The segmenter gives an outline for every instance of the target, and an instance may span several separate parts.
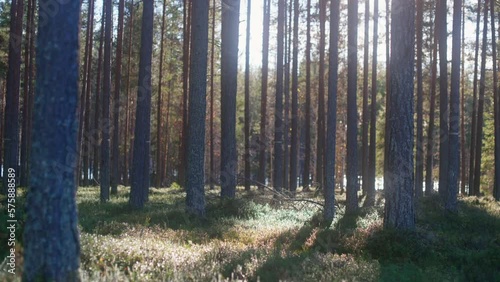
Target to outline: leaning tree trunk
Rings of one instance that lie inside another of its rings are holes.
[[[80,1],[73,0],[59,6],[59,11],[50,17],[39,18],[39,28],[37,46],[37,68],[36,97],[34,105],[33,138],[31,159],[32,171],[30,181],[30,188],[27,194],[26,205],[27,214],[24,232],[24,264],[23,281],[79,281],[79,259],[80,253],[76,197],[76,173],[75,169],[78,158],[71,157],[77,149],[77,140],[78,126],[77,115],[79,68],[78,62]],[[40,11],[44,11],[43,5]]]
[[[414,124],[413,115],[414,73],[415,13],[414,1],[408,0],[393,0],[392,4],[391,39],[391,91],[389,125],[388,139],[389,152],[387,162],[388,169],[385,173],[384,178],[387,182],[386,191],[386,199],[384,219],[384,228],[409,229],[415,229],[415,216],[413,198],[413,152]]]

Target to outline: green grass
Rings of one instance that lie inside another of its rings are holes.
[[[274,204],[271,196],[256,191],[246,192],[239,190],[237,199],[221,201],[216,191],[207,191],[207,217],[201,220],[185,214],[184,193],[180,188],[162,189],[151,189],[150,200],[141,212],[128,207],[128,188],[120,186],[118,195],[114,195],[108,203],[100,204],[98,187],[79,188],[77,199],[79,211],[81,236],[81,272],[84,281],[211,281],[215,280],[288,281],[500,281],[500,204],[487,197],[460,199],[458,214],[446,214],[435,197],[425,198],[417,206],[417,229],[413,232],[397,232],[393,230],[383,230],[383,199],[378,194],[377,207],[362,208],[357,215],[344,216],[344,196],[338,195],[339,208],[332,227],[326,229],[320,226],[320,211],[317,205],[301,202]],[[298,195],[321,201],[312,193]]]

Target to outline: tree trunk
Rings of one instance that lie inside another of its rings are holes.
[[[179,168],[178,181],[181,186],[185,188],[186,152],[187,137],[188,123],[188,102],[189,70],[190,55],[191,23],[191,8],[192,0],[184,0],[184,15],[183,60],[183,85],[182,108],[182,120],[181,137],[179,151]]]
[[[449,105],[448,92],[447,45],[447,7],[446,0],[437,0],[436,21],[438,21],[437,28],[439,51],[439,65],[440,69],[439,73],[440,103],[439,101],[440,123],[439,168],[439,181],[438,192],[442,199],[444,199],[447,192],[449,181],[448,182],[449,158]]]
[[[120,0],[119,3],[117,32],[115,71],[115,88],[113,106],[113,127],[112,146],[111,185],[111,193],[116,195],[118,184],[120,180],[119,166],[120,168],[119,135],[120,99],[121,88],[122,58],[123,35],[124,9],[124,0]]]
[[[497,88],[495,88],[496,93],[494,96],[494,125],[495,147],[495,152],[494,150],[495,158],[494,186],[493,193],[494,198],[498,201],[500,200],[500,95],[500,90]],[[498,35],[500,38],[500,25],[498,31]],[[500,17],[500,13],[498,16]],[[493,61],[496,62],[496,60]],[[493,23],[493,18],[492,21]],[[497,41],[492,41],[495,42]]]
[[[204,175],[205,130],[206,102],[206,88],[207,66],[208,44],[208,19],[209,1],[193,1],[192,8],[193,19],[192,24],[192,41],[190,69],[190,76],[189,80],[190,84],[189,107],[189,120],[187,149],[186,200],[187,211],[201,217],[205,216]]]
[[[76,164],[78,158],[70,158],[77,150],[78,123],[77,119],[78,87],[78,67],[80,1],[70,1],[59,7],[59,12],[49,17],[40,17],[37,47],[37,68],[36,99],[34,106],[33,137],[31,160],[32,170],[30,181],[31,189],[27,192],[26,207],[27,216],[24,232],[24,264],[23,281],[41,280],[46,281],[79,281],[79,258],[80,254],[76,200]],[[45,12],[42,6],[40,11]]]
[[[462,65],[461,74],[461,131],[460,135],[461,137],[460,141],[461,161],[461,168],[460,172],[461,180],[461,192],[462,196],[466,196],[467,167],[466,169],[466,149],[465,142],[466,138],[465,131],[465,58],[465,22],[465,5],[462,5],[462,16],[461,53],[461,67]]]
[[[324,165],[325,163],[325,155],[324,151],[325,147],[325,103],[324,92],[325,84],[324,80],[325,72],[325,33],[326,11],[326,0],[319,0],[319,23],[320,27],[319,50],[319,66],[318,105],[317,136],[317,142],[316,165],[316,180],[321,190],[324,189],[325,169]]]
[[[436,89],[437,71],[437,27],[438,23],[435,19],[435,26],[433,35],[434,41],[432,49],[431,60],[431,70],[430,93],[430,102],[429,121],[427,141],[426,165],[425,194],[426,196],[430,196],[434,192],[433,183],[433,169],[434,147],[435,110],[436,105],[435,104]]]
[[[423,46],[423,12],[424,0],[417,0],[416,7],[416,68],[417,88],[416,113],[417,117],[416,128],[416,137],[415,182],[415,197],[418,199],[423,196],[423,155],[424,149],[423,142],[423,72],[422,68]]]
[[[474,182],[473,191],[475,196],[480,196],[480,185],[481,169],[482,147],[483,132],[484,118],[484,106],[485,84],[486,60],[487,46],[488,42],[487,38],[488,8],[488,1],[486,0],[484,9],[483,34],[482,48],[481,59],[481,66],[480,73],[481,77],[479,83],[479,91],[478,108],[477,125],[476,146],[475,155],[474,178]]]
[[[305,94],[306,98],[305,105],[305,150],[304,166],[303,175],[303,191],[308,191],[310,184],[310,174],[311,152],[311,92],[310,88],[311,84],[311,67],[310,69],[311,61],[310,55],[311,43],[311,0],[307,0],[307,21],[306,44],[306,48],[305,52],[306,60],[306,85]]]
[[[291,117],[291,137],[290,160],[290,190],[293,196],[295,195],[297,187],[298,167],[299,139],[298,118],[299,120],[298,105],[298,56],[299,46],[298,42],[299,38],[298,32],[299,18],[299,0],[294,0],[293,27],[293,35],[292,76],[292,94]]]
[[[328,96],[327,134],[326,137],[326,152],[325,156],[326,164],[326,175],[325,198],[324,220],[328,226],[332,223],[335,213],[335,179],[336,135],[337,111],[337,100],[338,56],[339,26],[339,14],[340,0],[332,0],[330,3],[330,38],[329,55]]]
[[[162,176],[162,170],[163,172],[162,163],[162,141],[162,134],[161,130],[162,128],[161,121],[162,99],[162,89],[163,67],[164,43],[165,26],[166,0],[163,1],[162,18],[161,26],[160,57],[158,92],[157,112],[156,127],[157,125],[156,140],[156,175],[155,184],[157,188],[161,188]]]
[[[94,138],[95,142],[93,152],[94,152],[93,161],[93,177],[96,182],[99,178],[99,138],[102,131],[101,107],[100,102],[100,96],[103,96],[103,93],[101,89],[101,77],[102,63],[103,47],[104,31],[105,27],[104,23],[105,11],[105,5],[103,5],[101,24],[100,36],[98,53],[96,83],[96,94],[94,124],[95,134]]]
[[[129,168],[131,152],[130,154],[128,144],[129,140],[130,116],[130,111],[129,107],[130,103],[130,83],[131,61],[132,46],[133,36],[134,2],[132,0],[130,6],[129,34],[128,51],[127,75],[126,84],[126,106],[125,113],[126,111],[125,124],[125,135],[124,154],[123,158],[124,162],[124,184],[127,185],[129,184]]]
[[[389,138],[388,142],[389,152],[387,161],[388,167],[384,177],[387,182],[385,194],[386,198],[384,221],[384,228],[409,229],[415,229],[415,218],[413,198],[413,190],[414,186],[413,179],[413,137],[414,122],[413,115],[414,74],[415,12],[414,2],[410,0],[394,0],[392,4],[391,39],[391,91],[389,125]]]
[[[368,185],[368,163],[369,159],[368,152],[368,140],[369,120],[368,103],[368,99],[369,67],[369,1],[365,1],[365,10],[364,33],[364,42],[363,71],[363,89],[362,112],[362,171],[361,169],[362,188],[363,194],[367,195]]]
[[[102,123],[101,127],[102,131],[101,150],[101,164],[100,177],[101,183],[100,198],[101,202],[105,202],[109,200],[110,180],[110,146],[109,142],[110,136],[110,107],[111,85],[111,47],[112,25],[112,0],[105,0],[104,5],[106,10],[105,15],[105,23],[104,58],[103,67],[104,71],[103,80],[103,93]]]
[[[19,103],[20,75],[22,31],[23,11],[23,1],[17,0],[12,0],[11,4],[10,19],[10,27],[7,77],[5,107],[5,112],[4,145],[4,163],[3,170],[6,172],[11,168],[18,172],[19,127]],[[7,194],[8,180],[7,173],[4,173],[2,189],[4,194]]]
[[[289,134],[290,126],[289,122],[290,104],[290,64],[291,52],[290,54],[291,46],[291,33],[290,35],[291,27],[291,10],[292,4],[285,0],[285,7],[290,10],[285,9],[284,24],[284,90],[284,103],[283,126],[283,187],[289,191],[289,170],[290,162],[289,147],[290,139]],[[290,23],[286,23],[288,19],[290,19]]]
[[[350,31],[348,34],[348,77],[347,100],[347,172],[346,170],[347,178],[346,213],[355,213],[358,209],[358,200],[357,193],[359,189],[358,177],[357,140],[357,104],[356,100],[357,92],[357,38],[358,16],[358,0],[349,0],[348,11],[348,30]]]
[[[376,179],[376,129],[377,107],[377,66],[378,32],[378,0],[374,0],[374,15],[373,38],[372,71],[371,104],[370,113],[371,117],[370,122],[370,137],[368,169],[368,178],[367,197],[365,201],[366,206],[370,206],[374,204],[376,188],[375,189]]]
[[[247,16],[246,39],[245,67],[245,108],[244,112],[245,118],[245,123],[244,127],[245,135],[245,153],[244,151],[245,178],[244,182],[246,191],[250,191],[250,183],[251,179],[250,166],[250,67],[249,63],[250,57],[249,58],[250,38],[250,30],[251,8],[251,0],[247,0]]]
[[[283,46],[285,15],[285,0],[279,0],[278,5],[278,16],[277,39],[277,45],[276,88],[275,117],[275,127],[274,134],[275,138],[274,143],[274,162],[273,171],[274,177],[273,182],[274,190],[281,193],[283,186],[283,66],[283,56],[284,58]]]
[[[453,15],[452,48],[452,60],[451,81],[450,104],[450,125],[449,148],[449,164],[448,187],[445,202],[445,209],[452,212],[456,212],[457,208],[457,199],[460,164],[459,162],[460,158],[459,142],[460,100],[460,55],[461,48],[460,43],[462,0],[454,0]],[[493,54],[495,51],[495,47],[493,43]],[[495,63],[494,66],[494,73],[496,73]],[[496,76],[495,78],[495,83],[496,85]]]
[[[221,197],[234,198],[236,190],[237,166],[236,135],[235,133],[236,123],[236,104],[237,82],[238,46],[238,34],[240,0],[223,0],[222,6],[221,55],[221,148],[224,148],[221,153]]]
[[[471,134],[470,161],[469,170],[469,195],[475,195],[474,186],[474,167],[476,158],[477,128],[477,93],[478,71],[479,45],[480,37],[479,38],[480,30],[480,20],[481,4],[481,0],[478,0],[477,12],[476,29],[476,39],[474,61],[473,93],[472,115]]]
[[[148,201],[150,178],[150,130],[151,108],[151,68],[152,56],[153,34],[153,25],[154,5],[153,0],[144,0],[142,20],[140,57],[139,66],[139,83],[138,87],[136,117],[134,139],[133,160],[131,174],[131,182],[130,203],[133,208],[143,208],[144,203]]]
[[[388,134],[389,130],[389,116],[390,106],[389,108],[390,100],[390,83],[391,85],[390,78],[390,16],[389,18],[390,10],[390,0],[386,0],[386,31],[385,35],[386,39],[385,44],[386,42],[386,99],[385,103],[386,107],[385,109],[384,142],[384,167],[383,172],[387,171],[388,167],[387,158],[388,160],[389,147],[387,142],[389,138]],[[384,192],[387,187],[387,182],[384,177]]]
[[[210,154],[209,179],[210,189],[213,190],[214,188],[215,176],[215,172],[214,147],[215,149],[214,140],[214,114],[215,116],[214,109],[214,80],[215,60],[214,62],[215,56],[215,30],[216,20],[215,22],[216,5],[215,0],[213,0],[212,5],[212,15],[211,38],[211,50],[210,54],[211,58],[210,69]]]
[[[267,142],[266,129],[267,121],[266,117],[267,107],[268,76],[268,62],[269,36],[270,14],[270,0],[264,0],[263,31],[263,43],[262,66],[261,102],[260,125],[260,136],[259,159],[259,181],[261,185],[259,185],[259,189],[263,189],[263,185],[266,185],[267,173],[266,174],[267,154]]]

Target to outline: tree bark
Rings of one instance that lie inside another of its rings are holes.
[[[249,62],[250,58],[249,54],[250,42],[250,30],[251,8],[251,0],[247,0],[247,18],[246,37],[245,70],[245,113],[244,111],[245,119],[244,131],[245,133],[245,143],[244,162],[245,178],[244,182],[246,191],[250,190],[251,175],[250,158],[250,107],[250,67]]]
[[[221,148],[224,148],[221,153],[221,198],[234,198],[236,190],[237,166],[236,135],[235,133],[236,123],[236,103],[237,81],[238,47],[238,33],[240,0],[223,0],[222,5],[221,56]]]
[[[346,173],[347,180],[346,213],[355,213],[358,209],[358,200],[357,193],[359,189],[358,177],[357,130],[357,123],[358,119],[357,114],[357,104],[356,100],[357,92],[357,38],[358,16],[358,0],[349,0],[348,11],[348,30],[350,31],[348,34],[348,76],[347,99],[347,169]]]
[[[330,3],[330,38],[329,55],[328,96],[327,134],[326,137],[326,152],[325,156],[326,164],[326,175],[325,198],[324,220],[327,225],[331,225],[335,214],[335,179],[336,135],[337,111],[337,100],[338,56],[339,26],[339,14],[340,0],[332,0]]]
[[[26,204],[27,214],[24,232],[24,264],[23,281],[41,280],[46,281],[79,281],[79,258],[80,254],[76,200],[76,184],[77,141],[78,127],[77,114],[78,92],[78,67],[80,1],[71,1],[59,6],[59,12],[51,14],[51,17],[39,17],[39,30],[37,40],[37,69],[36,96],[34,105],[33,138],[31,159],[32,171],[30,181],[31,186],[27,194]],[[40,13],[50,13],[41,4]]]
[[[163,1],[162,16],[161,28],[160,51],[160,62],[159,71],[158,94],[157,110],[156,129],[156,147],[156,179],[155,184],[157,188],[160,188],[162,183],[162,170],[163,172],[162,163],[162,126],[161,122],[162,100],[162,89],[163,67],[164,43],[165,24],[166,4],[166,0]]]
[[[129,151],[129,145],[128,147],[129,137],[129,128],[130,128],[129,124],[131,124],[130,119],[130,111],[129,107],[130,103],[130,82],[131,62],[133,34],[134,4],[133,0],[132,0],[130,6],[129,34],[128,49],[127,77],[126,82],[126,98],[125,115],[126,113],[125,122],[125,135],[124,154],[123,158],[124,162],[124,184],[127,185],[129,184],[129,167],[131,156],[132,155]]]
[[[437,0],[436,20],[438,23],[437,27],[439,51],[439,65],[440,69],[439,73],[440,103],[439,101],[440,123],[439,169],[439,182],[438,191],[443,201],[446,197],[449,181],[449,172],[448,174],[449,166],[449,113],[448,84],[447,51],[447,7],[446,0]]]
[[[310,88],[311,84],[311,59],[310,55],[311,45],[311,0],[307,0],[307,21],[306,44],[306,48],[305,52],[306,60],[306,72],[305,107],[305,151],[303,177],[303,190],[308,192],[310,184],[310,174],[311,152],[311,92]]]
[[[214,148],[215,150],[214,139],[214,86],[215,54],[215,30],[216,20],[215,22],[216,5],[215,0],[213,0],[212,5],[212,15],[211,38],[211,50],[210,54],[211,58],[210,69],[210,154],[209,179],[210,189],[212,190],[214,189],[215,175],[215,171]]]
[[[363,84],[362,117],[362,168],[361,172],[362,180],[362,188],[363,194],[367,195],[368,185],[368,163],[369,159],[368,152],[368,141],[369,121],[368,102],[368,98],[369,70],[369,1],[365,1],[365,10],[364,33],[364,42],[363,71]]]
[[[460,111],[460,52],[461,46],[460,41],[462,0],[454,0],[453,15],[452,48],[451,92],[450,93],[450,114],[449,159],[449,165],[448,186],[445,203],[445,209],[452,212],[456,212],[457,208],[457,202],[458,186],[460,167],[459,131]],[[494,73],[496,73],[496,68],[494,63],[493,65]],[[493,43],[493,54],[495,54],[495,47]],[[496,85],[496,76],[494,79]]]
[[[392,228],[406,230],[411,230],[415,228],[415,218],[413,198],[413,190],[414,186],[413,179],[413,133],[414,127],[413,113],[414,75],[415,11],[414,1],[409,0],[394,0],[392,4],[391,39],[391,91],[389,125],[389,138],[388,142],[389,152],[387,161],[388,167],[384,177],[387,182],[385,211],[384,218],[384,229]]]
[[[417,117],[416,128],[416,143],[415,176],[415,197],[418,199],[423,196],[423,155],[424,149],[423,142],[423,72],[422,68],[423,46],[423,12],[424,0],[417,0],[416,7],[416,68],[417,88],[416,113]]]
[[[259,185],[259,189],[263,189],[266,184],[267,174],[266,168],[267,162],[267,138],[266,134],[267,120],[266,116],[267,108],[268,77],[268,62],[269,36],[270,14],[270,0],[264,0],[263,25],[263,43],[262,66],[262,73],[261,96],[260,129],[260,136],[259,159],[259,182],[263,185]]]
[[[319,23],[320,27],[319,50],[319,62],[318,99],[318,107],[317,114],[318,118],[317,123],[317,142],[316,165],[316,180],[321,190],[324,189],[325,169],[325,131],[325,105],[324,90],[325,84],[324,80],[325,72],[325,33],[326,11],[326,0],[319,0]]]
[[[496,88],[495,89],[496,92],[494,96],[494,127],[495,145],[494,150],[495,157],[494,155],[495,160],[494,185],[493,194],[494,198],[498,201],[500,200],[500,95],[500,89]],[[500,25],[498,31],[498,35],[500,38]],[[500,17],[500,13],[498,16]],[[496,62],[496,60],[493,61]],[[493,9],[492,12],[493,14]],[[495,42],[497,41],[492,41]]]
[[[298,44],[299,37],[298,33],[299,17],[299,0],[294,0],[293,27],[293,40],[292,69],[292,90],[291,119],[291,137],[290,160],[290,190],[293,196],[295,195],[297,188],[298,167],[299,137],[298,120],[299,122],[298,103],[298,60],[299,42]]]

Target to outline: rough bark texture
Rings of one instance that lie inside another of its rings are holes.
[[[222,0],[222,7],[221,56],[221,147],[224,148],[221,153],[221,197],[234,198],[236,190],[237,164],[236,137],[235,129],[236,125],[236,103],[237,81],[238,47],[238,34],[240,0]]]
[[[89,8],[90,19],[89,28],[89,49],[87,69],[86,94],[85,92],[86,100],[85,107],[83,135],[82,142],[83,149],[81,153],[83,158],[83,169],[84,175],[83,184],[87,186],[89,185],[89,174],[90,158],[92,151],[93,143],[95,142],[92,138],[90,130],[91,114],[91,109],[90,105],[91,101],[92,85],[92,65],[93,49],[94,11],[94,1],[90,1],[91,3],[91,8]]]
[[[125,135],[124,154],[123,158],[124,162],[124,184],[127,185],[129,184],[129,169],[130,159],[131,153],[130,153],[128,144],[129,140],[130,116],[129,103],[130,105],[130,81],[132,49],[133,33],[133,29],[134,23],[133,25],[134,15],[134,4],[132,0],[130,6],[129,34],[128,49],[127,77],[126,82],[126,101],[125,116],[126,114],[125,121]]]
[[[320,35],[318,49],[319,47],[319,58],[318,65],[319,63],[318,94],[318,108],[317,114],[318,118],[317,123],[317,139],[316,162],[316,180],[320,188],[323,189],[325,180],[325,109],[325,95],[324,91],[325,85],[324,79],[325,73],[325,34],[326,12],[326,0],[319,0],[319,8],[320,18],[319,22],[320,28]]]
[[[245,102],[244,100],[245,106],[244,114],[245,122],[244,128],[245,138],[244,169],[245,181],[244,179],[245,190],[249,191],[250,189],[251,180],[250,153],[250,64],[249,62],[250,58],[249,53],[250,44],[251,4],[251,0],[247,0],[247,18],[246,37],[245,70]]]
[[[281,192],[283,185],[283,67],[283,54],[284,56],[283,48],[284,26],[285,4],[284,0],[279,0],[278,5],[278,16],[277,39],[277,44],[276,89],[275,115],[274,144],[273,186],[277,192]]]
[[[159,76],[158,89],[157,113],[156,124],[156,175],[155,184],[157,188],[161,187],[162,181],[162,141],[162,125],[161,121],[162,103],[162,89],[163,67],[164,43],[165,26],[166,0],[163,1],[162,14],[160,48]]]
[[[110,180],[110,141],[109,143],[110,135],[110,107],[111,85],[111,53],[112,19],[112,0],[105,0],[104,4],[106,12],[105,13],[105,37],[104,41],[103,84],[103,91],[101,128],[102,132],[101,148],[100,187],[100,200],[104,202],[109,200]]]
[[[290,190],[293,196],[296,192],[297,187],[298,167],[299,138],[298,122],[299,120],[298,107],[298,53],[299,49],[298,40],[299,10],[299,0],[294,0],[293,27],[293,34],[292,75],[292,90],[291,119],[291,137],[290,160]]]
[[[449,166],[448,187],[445,200],[445,209],[449,211],[455,212],[457,209],[458,180],[460,169],[460,146],[459,142],[460,102],[460,52],[461,46],[460,42],[461,22],[461,12],[462,0],[454,0],[453,13],[452,49],[451,89],[450,96],[450,118],[449,151]],[[493,46],[493,50],[495,53],[495,49]]]
[[[416,7],[416,68],[417,90],[416,113],[417,117],[416,130],[416,143],[415,176],[415,197],[420,199],[423,195],[423,155],[424,151],[423,140],[423,72],[422,67],[423,45],[423,10],[424,0],[417,0]]]
[[[8,67],[6,88],[5,111],[5,125],[3,138],[4,144],[4,158],[3,167],[6,172],[10,167],[18,171],[19,128],[19,101],[20,75],[21,53],[22,24],[23,12],[23,1],[16,0],[12,0],[11,4],[10,19],[11,17],[10,26],[8,60]],[[7,173],[4,174],[2,189],[5,195],[7,191],[8,181]]]
[[[204,176],[205,128],[206,104],[206,90],[207,66],[208,44],[208,19],[209,1],[193,1],[192,8],[193,19],[192,24],[192,41],[190,69],[190,76],[189,80],[190,84],[189,107],[189,119],[187,153],[186,190],[187,194],[186,199],[186,205],[189,212],[201,217],[205,215]]]
[[[358,14],[358,0],[349,0],[348,11],[348,77],[347,100],[347,168],[346,172],[347,184],[346,213],[353,213],[357,211],[358,207],[358,200],[357,193],[359,189],[358,177],[357,130],[357,123],[358,119],[357,114],[357,104],[356,100],[357,92],[357,36]]]
[[[330,28],[329,65],[328,88],[328,112],[327,119],[326,150],[325,158],[326,162],[326,175],[325,198],[324,220],[328,226],[332,223],[335,213],[335,162],[336,136],[337,102],[338,54],[339,26],[339,12],[340,0],[332,0],[330,3]]]
[[[481,55],[481,64],[480,73],[481,77],[479,83],[479,88],[478,107],[476,141],[475,155],[474,176],[473,195],[480,196],[480,189],[481,167],[483,135],[484,115],[485,86],[486,60],[487,48],[488,42],[487,38],[488,20],[488,1],[486,0],[484,10],[482,50]]]
[[[135,126],[134,139],[133,160],[131,172],[131,182],[130,203],[133,208],[142,208],[148,199],[150,180],[150,130],[151,108],[151,70],[152,56],[153,34],[153,15],[154,5],[153,0],[144,0],[142,20],[140,57],[139,64],[139,81],[137,97],[136,119]]]
[[[34,106],[33,135],[31,162],[33,169],[30,180],[31,186],[27,194],[26,205],[27,215],[24,232],[24,264],[23,281],[79,281],[79,254],[80,256],[79,237],[77,226],[76,187],[77,138],[78,128],[77,114],[78,92],[78,67],[80,1],[73,0],[59,6],[59,12],[49,17],[40,17],[37,47],[37,67],[36,96]],[[44,9],[44,0],[40,4],[40,12],[49,12]]]
[[[185,187],[186,154],[187,152],[185,147],[187,143],[188,117],[188,88],[189,84],[188,77],[189,79],[190,44],[191,34],[190,36],[191,28],[191,0],[184,0],[184,15],[183,19],[184,23],[183,40],[183,84],[182,109],[182,119],[181,136],[179,148],[179,166],[178,183],[183,187]]]
[[[407,229],[415,229],[415,218],[413,198],[413,139],[414,135],[413,114],[414,73],[415,13],[414,1],[408,0],[394,0],[392,4],[391,39],[391,86],[389,137],[388,143],[389,149],[388,160],[388,169],[385,173],[384,178],[387,182],[384,221],[384,228]]]
[[[214,189],[215,175],[215,165],[214,154],[215,156],[214,149],[215,149],[214,142],[214,81],[215,57],[215,27],[216,23],[215,18],[216,7],[215,0],[213,0],[212,5],[212,15],[211,38],[211,50],[210,54],[211,58],[210,69],[210,155],[209,178],[210,190]]]
[[[266,117],[267,107],[268,75],[268,61],[269,35],[270,13],[270,0],[264,0],[263,25],[263,38],[262,71],[261,98],[260,121],[260,136],[259,159],[259,174],[258,178],[260,183],[259,188],[263,189],[262,185],[266,184],[267,175],[266,171],[267,163],[267,150],[266,152],[267,144],[267,140],[266,131],[267,121]]]

